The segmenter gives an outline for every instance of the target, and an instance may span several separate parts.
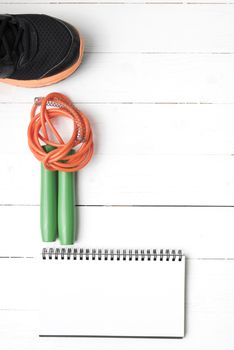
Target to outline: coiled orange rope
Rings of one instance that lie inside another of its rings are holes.
[[[73,105],[69,98],[62,94],[58,93],[51,93],[35,102],[31,111],[31,120],[28,129],[28,144],[32,152],[37,159],[44,164],[45,168],[49,170],[56,170],[66,172],[74,172],[80,170],[89,162],[92,157],[93,151],[93,138],[90,124],[86,116]],[[74,124],[73,132],[69,141],[65,143],[53,124],[52,120],[61,116],[72,119]],[[42,143],[55,147],[56,148],[48,153],[42,148]],[[48,135],[48,127],[58,142],[55,142],[50,139]],[[75,153],[69,154],[70,151],[75,148]],[[40,112],[36,112],[40,106]]]

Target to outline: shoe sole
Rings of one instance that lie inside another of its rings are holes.
[[[84,45],[83,38],[79,34],[80,40],[80,53],[79,57],[75,63],[71,66],[63,71],[52,76],[43,78],[42,79],[28,80],[21,80],[5,78],[4,79],[0,79],[0,82],[16,86],[21,87],[33,88],[46,86],[54,84],[65,79],[76,71],[76,70],[80,65],[82,61],[84,50]]]

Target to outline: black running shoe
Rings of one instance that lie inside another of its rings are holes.
[[[83,42],[78,32],[70,25],[58,19],[50,17],[46,15],[22,14],[18,15],[0,15],[0,82],[2,82],[18,86],[29,87],[40,87],[56,83],[66,78],[76,70],[82,61],[83,49]]]

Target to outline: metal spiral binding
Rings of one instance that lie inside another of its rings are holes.
[[[42,259],[44,260],[48,259],[49,260],[55,259],[56,260],[102,260],[108,261],[106,260],[114,261],[112,260],[123,261],[182,261],[183,255],[182,250],[173,250],[165,249],[167,250],[145,249],[141,250],[137,249],[134,250],[130,249],[118,250],[110,249],[93,249],[71,248],[43,248],[42,253]]]

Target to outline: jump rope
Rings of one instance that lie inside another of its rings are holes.
[[[75,240],[76,224],[75,201],[76,194],[75,183],[75,173],[85,167],[92,158],[94,148],[92,130],[89,121],[85,115],[74,106],[68,97],[59,93],[52,93],[43,98],[36,98],[31,111],[31,120],[28,127],[28,145],[35,158],[41,162],[41,190],[40,213],[41,233],[43,242],[54,242],[58,237],[61,244],[66,245],[73,244]],[[53,123],[56,118],[70,118],[73,122],[73,131],[68,142],[64,142],[62,137],[57,130]]]

